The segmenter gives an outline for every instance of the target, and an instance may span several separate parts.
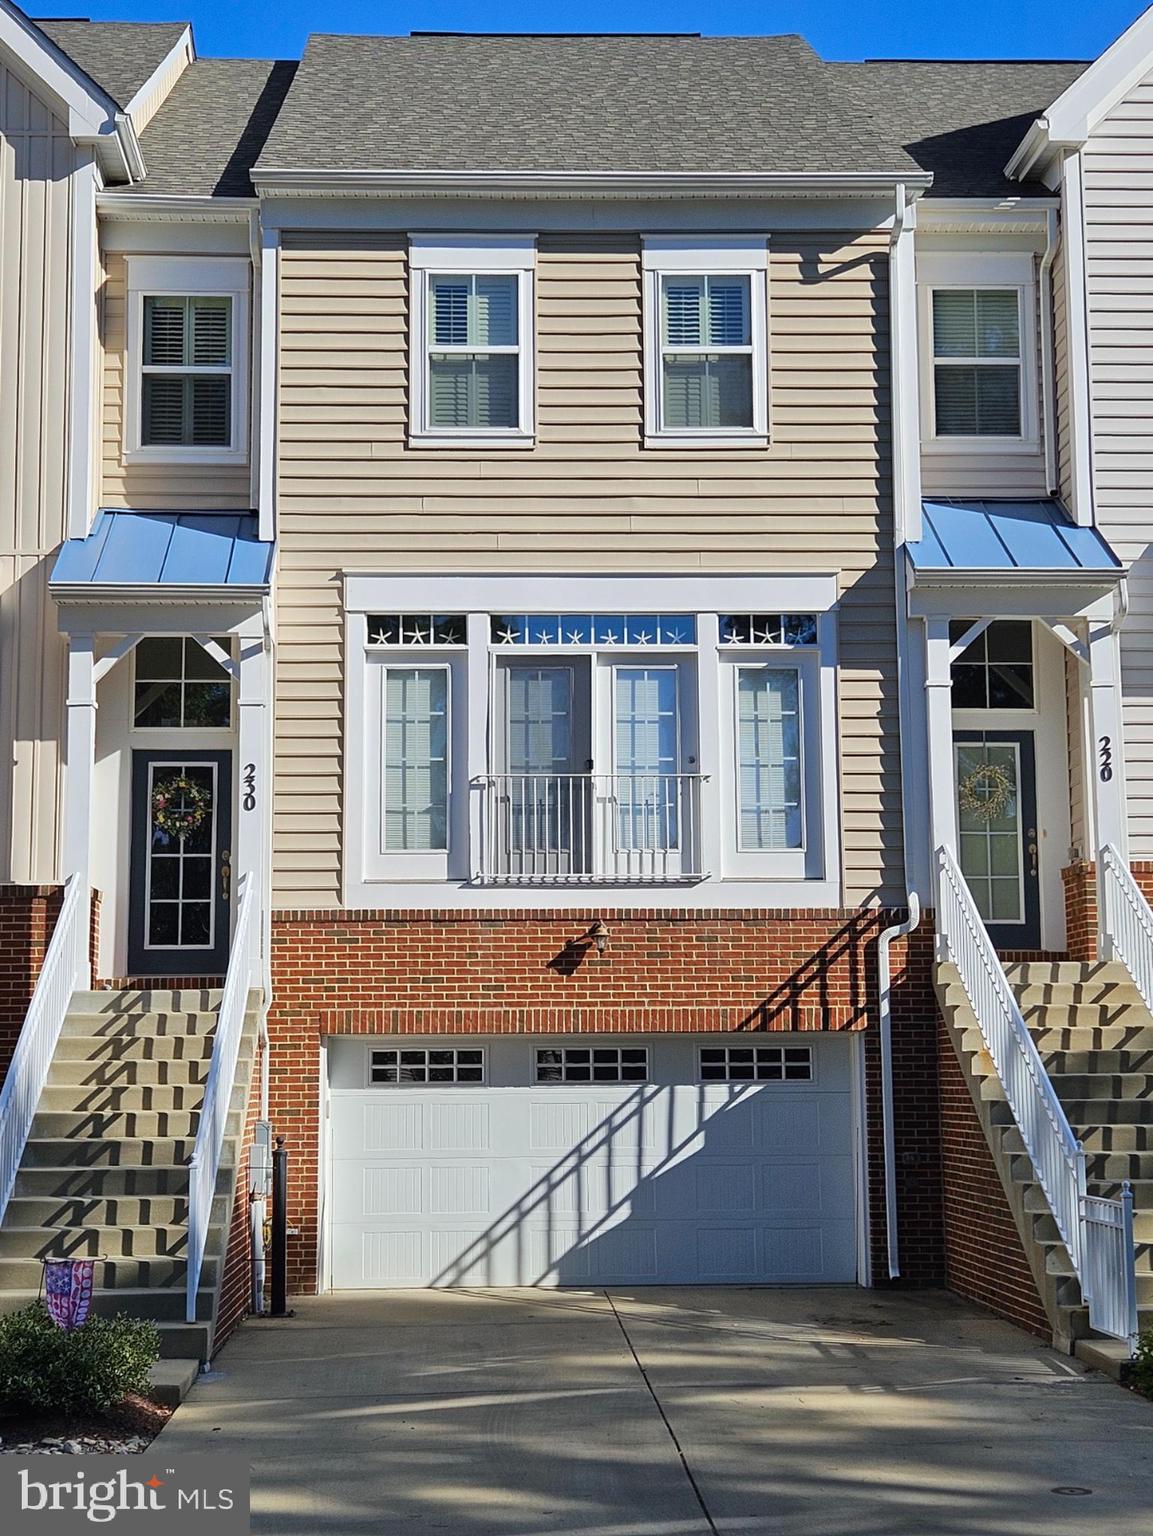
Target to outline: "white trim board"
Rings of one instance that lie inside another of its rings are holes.
[[[821,613],[831,610],[838,600],[837,576],[833,573],[740,575],[724,573],[669,574],[657,576],[635,573],[561,576],[450,571],[395,574],[345,572],[345,608],[351,612],[391,611],[439,612],[509,611],[513,612],[658,611],[806,612]]]

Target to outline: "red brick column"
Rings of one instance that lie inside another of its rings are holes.
[[[62,888],[58,886],[7,886],[0,886],[0,1081],[7,1069],[54,929],[62,898]]]
[[[286,1136],[290,1155],[290,1221],[301,1235],[290,1241],[290,1286],[308,1291],[315,1288],[321,1041],[327,1035],[680,1032],[849,1030],[866,1032],[873,1255],[884,1254],[883,1182],[875,1174],[880,1143],[879,1059],[876,1047],[876,938],[904,913],[878,909],[766,911],[616,910],[603,908],[568,911],[281,911],[273,914],[273,988],[270,1108],[275,1133]],[[917,1282],[939,1280],[942,1273],[938,1186],[935,1011],[931,983],[931,934],[927,924],[910,940],[894,946],[894,1029],[904,1277]],[[585,935],[596,917],[609,928],[607,952],[600,957]]]
[[[1066,911],[1066,947],[1069,960],[1091,964],[1098,959],[1096,868],[1092,862],[1080,860],[1062,870]]]

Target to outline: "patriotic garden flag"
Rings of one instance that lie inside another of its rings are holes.
[[[69,1331],[82,1325],[88,1317],[93,1291],[94,1261],[90,1259],[78,1260],[47,1260],[44,1267],[47,1308],[54,1322],[62,1329]]]

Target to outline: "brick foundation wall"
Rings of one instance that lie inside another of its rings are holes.
[[[273,913],[271,1119],[290,1149],[290,1224],[301,1230],[290,1242],[290,1289],[309,1292],[316,1284],[320,1039],[335,1034],[587,1033],[836,1030],[866,1031],[869,1114],[871,1241],[877,1279],[886,1276],[876,1006],[876,938],[903,913],[876,909],[771,911],[591,910],[465,912],[285,911]],[[938,1196],[935,1009],[931,984],[931,936],[927,924],[911,941],[893,945],[893,1000],[903,1277],[914,1282],[939,1282],[943,1274]],[[607,952],[600,957],[585,935],[597,917],[609,928]]]
[[[0,1082],[6,1072],[50,941],[62,900],[62,888],[58,886],[25,886],[3,885],[0,889]]]
[[[250,1213],[248,1159],[260,1110],[261,1062],[259,1046],[254,1061],[245,1117],[244,1133],[240,1145],[240,1162],[230,1221],[213,1344],[214,1353],[220,1348],[251,1308],[253,1250]]]
[[[1063,870],[1068,940],[1068,958],[1084,963],[1092,963],[1098,959],[1096,866],[1091,861],[1080,860]],[[1147,899],[1153,904],[1153,861],[1133,861],[1129,867]]]
[[[944,1023],[938,1021],[939,1105],[945,1280],[950,1289],[1035,1334],[1051,1338],[1051,1330],[967,1084]]]

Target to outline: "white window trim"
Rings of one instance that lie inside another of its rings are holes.
[[[769,906],[835,906],[841,903],[841,833],[837,693],[837,577],[826,573],[716,575],[629,573],[563,575],[417,571],[403,575],[345,572],[345,814],[343,818],[342,890],[345,907],[375,907],[407,896],[429,906],[494,908],[556,906],[558,893],[549,887],[478,887],[472,882],[482,837],[481,800],[471,789],[488,774],[493,658],[542,654],[540,648],[493,649],[489,633],[489,613],[538,611],[604,612],[639,611],[696,613],[696,721],[690,721],[698,763],[685,767],[710,778],[701,802],[700,847],[707,879],[696,885],[667,887],[669,903],[706,907],[748,901]],[[819,780],[809,804],[817,807],[805,869],[796,875],[734,867],[736,796],[719,792],[734,772],[728,761],[732,708],[723,704],[724,666],[745,658],[773,659],[816,666],[818,680],[805,704],[819,743]],[[406,873],[373,854],[371,758],[379,751],[369,716],[370,667],[384,660],[393,665],[426,665],[439,659],[453,666],[452,726],[456,743],[451,769],[450,847],[445,874]],[[441,651],[367,645],[368,614],[429,611],[467,613],[469,645]],[[805,612],[817,615],[817,645],[810,647],[738,647],[719,643],[718,612]],[[620,885],[612,895],[620,906],[653,905],[652,887]],[[587,652],[620,663],[636,653],[625,647],[595,650]],[[637,656],[646,666],[660,662],[663,653],[656,647]],[[560,661],[583,653],[576,648],[549,651]],[[683,647],[667,653],[669,663],[687,656]]]
[[[490,449],[495,448],[527,449],[535,444],[535,281],[536,241],[533,235],[458,236],[410,234],[409,240],[409,445],[418,448]],[[428,423],[429,323],[429,285],[433,274],[449,271],[480,275],[512,275],[518,279],[518,388],[519,422],[515,428],[434,428]]]
[[[643,245],[644,419],[645,447],[658,449],[765,448],[769,442],[769,309],[767,236],[701,236],[697,238],[645,236]],[[720,428],[689,431],[663,428],[661,312],[661,294],[665,277],[679,273],[692,275],[735,274],[749,277],[752,368],[753,422],[749,428]]]
[[[459,658],[444,650],[371,647],[363,644],[362,703],[367,712],[364,736],[364,760],[358,796],[364,796],[357,822],[362,838],[361,855],[364,877],[368,881],[444,881],[452,878],[451,871],[460,858],[461,831],[454,813],[459,800],[460,775],[456,749],[456,730],[462,677]],[[386,676],[391,670],[437,670],[445,673],[447,694],[446,733],[447,848],[427,850],[388,850],[385,846],[384,793],[384,717]]]
[[[826,873],[825,849],[836,845],[829,842],[828,811],[838,803],[835,751],[830,750],[835,726],[828,720],[827,693],[831,673],[819,645],[812,647],[755,648],[727,645],[720,649],[723,762],[724,784],[720,798],[724,845],[724,874],[730,878],[773,879],[804,882],[823,878]],[[797,673],[802,755],[802,833],[799,847],[761,850],[742,849],[740,841],[738,680],[741,669],[791,671]],[[825,616],[817,622],[820,635]]]
[[[1037,318],[1038,290],[1032,253],[981,253],[921,256],[918,266],[920,351],[924,362],[921,372],[921,402],[924,427],[923,450],[927,455],[972,455],[1007,454],[1036,455],[1041,454]],[[1016,289],[1019,303],[1021,432],[1012,436],[985,436],[937,435],[935,415],[935,367],[932,304],[934,290]]]
[[[249,321],[250,263],[242,258],[128,256],[126,289],[127,327],[124,372],[123,454],[125,463],[205,464],[242,466],[248,464],[249,390],[251,334]],[[231,298],[232,377],[230,446],[145,445],[142,441],[142,419],[145,298],[154,296],[167,297],[221,296]]]

